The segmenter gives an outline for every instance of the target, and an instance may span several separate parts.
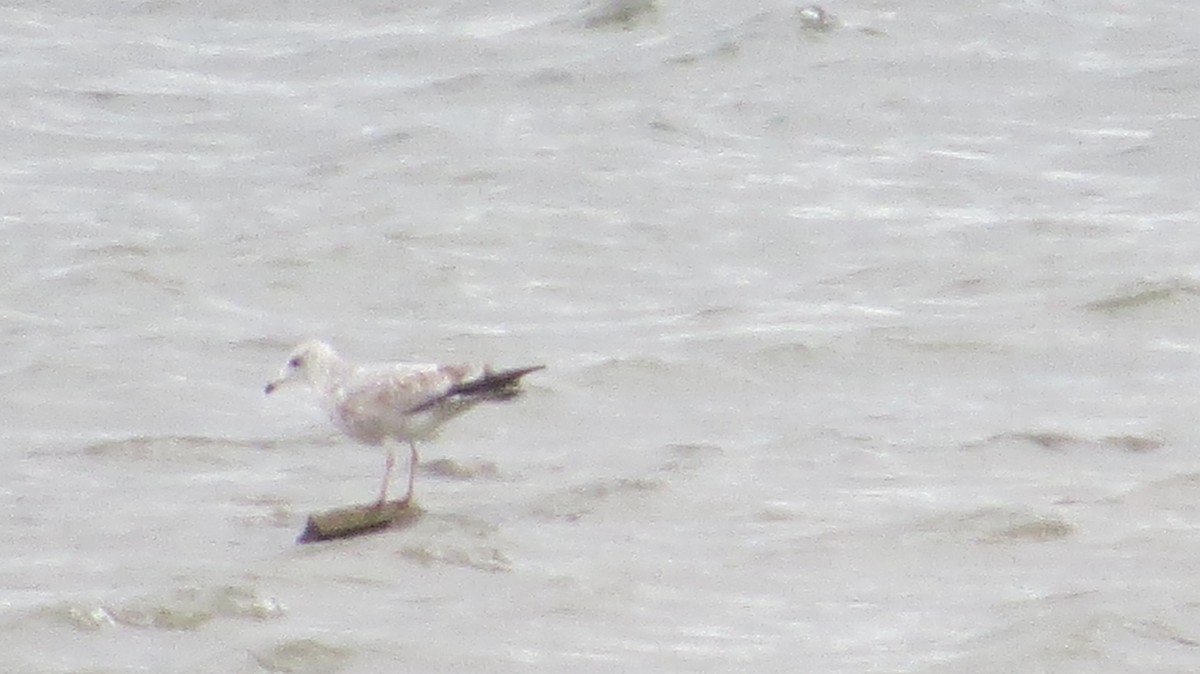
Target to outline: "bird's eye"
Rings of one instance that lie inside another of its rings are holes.
[[[292,358],[288,362],[288,366],[291,368],[299,368],[303,362],[301,358],[297,356]]]

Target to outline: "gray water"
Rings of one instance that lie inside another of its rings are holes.
[[[1200,661],[1200,456],[1200,235],[1196,186],[1200,158],[1200,5],[1188,1],[837,2],[824,24],[792,3],[667,2],[71,2],[44,0],[0,8],[2,295],[0,670],[15,672],[651,672],[1192,672]],[[308,513],[372,499],[384,458],[337,435],[305,395],[262,396],[293,344],[317,335],[354,359],[544,364],[518,402],[472,411],[422,449],[417,522],[368,537],[304,546],[294,543]]]

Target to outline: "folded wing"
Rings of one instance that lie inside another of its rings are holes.
[[[403,365],[382,369],[372,368],[363,370],[336,396],[337,404],[331,412],[335,423],[350,435],[364,442],[378,444],[389,436],[404,440],[422,439],[435,433],[441,424],[483,401],[509,399],[519,393],[518,383],[521,377],[545,366],[526,367],[494,372],[489,369],[463,365],[442,366],[428,365]]]
[[[437,406],[455,401],[480,400],[503,400],[511,398],[519,394],[519,380],[527,374],[544,368],[546,366],[539,365],[494,372],[486,368],[479,376],[458,381],[439,394],[411,408],[411,412],[421,412]]]

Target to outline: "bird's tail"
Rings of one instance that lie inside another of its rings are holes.
[[[545,365],[537,365],[494,372],[486,370],[481,377],[459,383],[452,387],[443,395],[428,401],[411,411],[418,412],[438,405],[450,399],[505,400],[520,395],[519,380],[524,376],[532,372],[544,369]]]

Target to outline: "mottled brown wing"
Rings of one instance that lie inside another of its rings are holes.
[[[368,442],[379,443],[385,436],[405,436],[409,417],[425,407],[431,401],[438,400],[478,369],[467,366],[404,365],[395,367],[365,369],[356,374],[353,381],[340,392],[334,413],[335,421],[349,434]]]
[[[413,412],[423,411],[454,399],[506,399],[519,393],[517,386],[521,377],[532,372],[543,369],[544,365],[539,365],[494,372],[485,369],[480,376],[460,379],[441,394],[412,408]]]

